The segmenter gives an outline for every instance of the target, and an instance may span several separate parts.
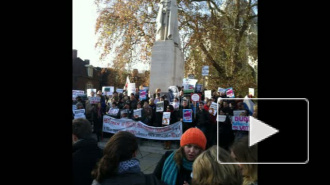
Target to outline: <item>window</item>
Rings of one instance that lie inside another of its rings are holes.
[[[90,82],[86,84],[86,89],[92,89],[93,87],[93,86]]]
[[[93,77],[93,66],[91,65],[85,65],[87,68],[87,73],[89,77]]]

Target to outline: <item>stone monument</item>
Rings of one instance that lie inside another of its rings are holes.
[[[150,71],[150,76],[149,91],[152,96],[156,88],[161,88],[161,92],[168,92],[168,87],[177,85],[181,86],[184,75],[184,65],[183,52],[181,51],[180,38],[179,39],[178,24],[177,5],[176,0],[160,0],[159,9],[156,20],[156,41],[152,48],[151,64]]]

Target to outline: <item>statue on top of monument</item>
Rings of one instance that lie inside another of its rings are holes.
[[[177,45],[180,49],[180,40],[179,36],[178,27],[177,5],[176,0],[160,0],[159,9],[156,20],[156,41],[163,40],[173,40],[176,46]]]

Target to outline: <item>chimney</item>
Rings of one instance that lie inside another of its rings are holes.
[[[73,49],[72,52],[72,59],[76,59],[77,57],[77,50]]]
[[[86,65],[89,65],[90,64],[90,60],[86,59],[84,60]]]

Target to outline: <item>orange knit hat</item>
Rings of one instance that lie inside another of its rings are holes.
[[[207,142],[206,138],[204,134],[200,129],[196,128],[191,128],[187,130],[186,130],[181,137],[180,144],[181,148],[182,147],[188,144],[194,144],[200,147],[204,150],[205,150],[206,146],[206,142]]]

